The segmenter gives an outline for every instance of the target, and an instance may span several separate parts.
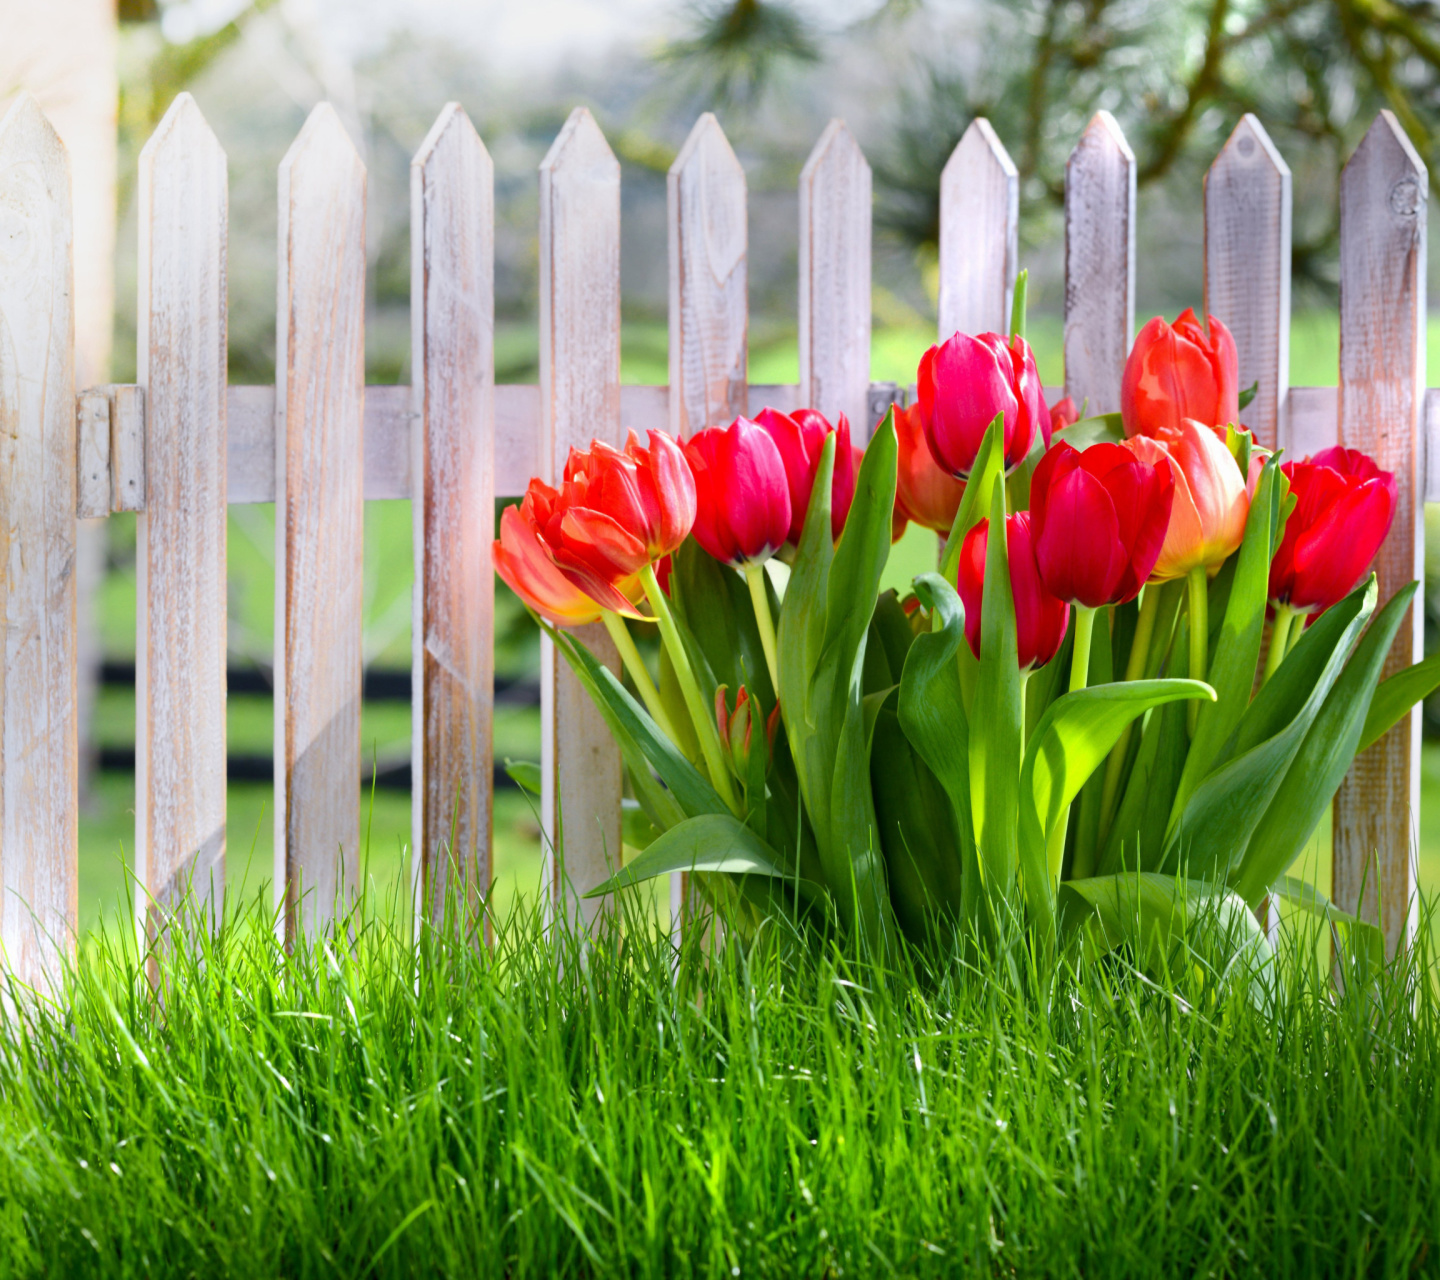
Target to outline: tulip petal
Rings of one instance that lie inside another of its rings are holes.
[[[503,512],[501,518],[501,538],[492,545],[496,572],[525,603],[548,620],[558,625],[579,625],[597,620],[601,613],[599,606],[572,583],[554,563],[532,525],[524,519],[519,508],[510,505]]]

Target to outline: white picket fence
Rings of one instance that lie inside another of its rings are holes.
[[[276,502],[274,879],[289,934],[318,925],[352,884],[359,842],[362,504],[368,497],[414,499],[413,858],[417,911],[432,912],[448,890],[476,898],[490,884],[493,654],[493,497],[520,494],[530,474],[554,475],[570,446],[661,426],[681,435],[763,405],[810,405],[868,428],[894,388],[870,382],[871,172],[843,122],[826,128],[800,181],[799,386],[748,385],[746,178],[713,115],[700,118],[669,174],[670,386],[620,386],[620,167],[590,113],[576,109],[540,167],[540,386],[493,384],[493,188],[491,158],[462,109],[446,107],[412,163],[412,387],[364,386],[365,167],[332,108],[318,105],[280,166],[276,387],[227,386],[227,159],[193,99],[180,95],[140,156],[138,385],[75,390],[68,159],[34,100],[22,96],[0,122],[0,524],[4,539],[4,653],[0,668],[0,935],[7,963],[27,982],[50,978],[75,939],[77,890],[76,517],[139,511],[135,867],[152,936],[186,883],[219,894],[226,843],[226,503]],[[1236,332],[1243,384],[1261,388],[1246,416],[1262,440],[1301,455],[1337,440],[1369,451],[1401,478],[1395,528],[1379,561],[1383,593],[1422,573],[1424,498],[1440,498],[1440,449],[1424,467],[1425,169],[1391,113],[1381,113],[1341,176],[1341,387],[1289,387],[1290,172],[1254,116],[1242,119],[1209,172],[1205,188],[1205,305]],[[1066,167],[1065,391],[1097,412],[1118,409],[1121,370],[1134,328],[1135,161],[1115,120],[1099,112]],[[988,122],[974,122],[942,174],[940,332],[1004,329],[1017,267],[1018,173]],[[572,911],[621,848],[621,760],[599,716],[547,644],[542,687],[545,827],[563,794],[566,869],[549,874],[557,908]],[[1375,913],[1377,888],[1392,943],[1411,928],[1419,777],[1419,721],[1412,715],[1357,764],[1336,805],[1335,893]],[[1390,659],[1393,670],[1421,652],[1420,610]],[[584,640],[616,660],[604,630],[589,628]],[[1430,433],[1440,432],[1440,392],[1428,392]]]

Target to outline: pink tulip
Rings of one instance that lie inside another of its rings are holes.
[[[736,566],[763,563],[783,545],[789,534],[792,515],[788,476],[779,450],[769,433],[745,417],[738,417],[728,428],[709,427],[694,435],[683,447],[696,481],[697,515],[692,532],[702,548],[717,560]]]

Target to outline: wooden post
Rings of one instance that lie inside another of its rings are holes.
[[[1238,347],[1241,388],[1258,383],[1256,397],[1240,416],[1261,444],[1272,449],[1285,443],[1284,426],[1288,407],[1292,196],[1290,171],[1255,115],[1244,114],[1206,175],[1204,191],[1205,213],[1205,309],[1231,329]]]
[[[872,430],[868,402],[871,336],[871,239],[872,191],[871,170],[854,138],[842,120],[832,119],[808,158],[800,177],[799,292],[800,405],[816,409],[835,424],[842,413],[850,421],[854,443],[863,445]]]
[[[417,919],[440,920],[446,908],[463,910],[470,923],[491,880],[492,786],[494,454],[493,277],[493,166],[465,111],[452,102],[442,111],[411,164],[413,424],[412,493],[415,562],[412,699],[412,861]]]
[[[138,378],[148,408],[143,431],[143,512],[138,516],[136,678],[136,839],[137,916],[143,935],[153,941],[188,887],[214,917],[222,902],[226,840],[226,674],[227,638],[226,532],[227,266],[228,193],[226,156],[191,96],[185,92],[176,99],[140,155],[139,174]]]
[[[942,342],[954,333],[1008,332],[1018,257],[1018,171],[988,120],[973,119],[941,174],[939,252],[939,337]]]
[[[747,296],[747,195],[745,175],[713,113],[702,114],[667,174],[669,266],[669,337],[670,431],[679,440],[709,425],[726,424],[746,412],[748,303]]]
[[[620,167],[589,111],[575,109],[540,166],[540,381],[543,474],[558,482],[570,447],[587,449],[592,438],[622,444],[619,374],[620,338]],[[592,922],[602,907],[580,896],[620,866],[622,854],[621,801],[623,780],[621,755],[600,714],[546,637],[542,641],[542,823],[555,911],[574,922]],[[576,636],[618,673],[619,656],[600,622],[576,629]],[[564,818],[562,849],[556,843]]]
[[[277,286],[275,706],[275,891],[284,895],[287,940],[328,920],[356,884],[359,852],[362,586],[365,224],[365,168],[333,108],[322,102],[312,113],[279,168],[279,264]]]
[[[1423,415],[1425,375],[1427,169],[1392,113],[1383,110],[1345,166],[1340,182],[1340,346],[1339,441],[1346,447],[1364,450],[1397,476],[1398,501],[1392,530],[1376,561],[1381,602],[1410,580],[1423,580]],[[1389,953],[1407,942],[1414,929],[1420,786],[1420,711],[1418,707],[1356,761],[1337,796],[1334,815],[1333,893],[1338,906],[1382,924]],[[1383,671],[1387,677],[1423,655],[1423,611],[1417,600],[1397,636]]]
[[[1095,114],[1067,161],[1065,193],[1065,391],[1079,406],[1088,398],[1088,415],[1119,411],[1123,369],[1130,347],[1134,317],[1136,169],[1134,156],[1117,122],[1103,109]]]
[[[78,849],[77,843],[78,755],[75,557],[77,474],[70,182],[66,151],[32,96],[23,92],[0,120],[0,208],[5,209],[5,232],[0,237],[0,329],[6,349],[0,365],[0,592],[3,601],[3,649],[0,653],[0,941],[7,966],[23,983],[53,988],[74,948],[77,917]]]

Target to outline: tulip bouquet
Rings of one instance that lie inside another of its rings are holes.
[[[570,455],[558,490],[536,480],[502,519],[496,569],[544,624],[615,733],[646,829],[599,895],[663,873],[684,872],[735,933],[752,935],[777,912],[833,930],[880,954],[901,935],[924,948],[958,935],[982,941],[1019,921],[1049,944],[1134,945],[1153,958],[1200,925],[1229,951],[1270,954],[1254,912],[1269,895],[1288,897],[1354,933],[1363,927],[1287,876],[1354,758],[1440,682],[1433,660],[1380,682],[1381,667],[1416,587],[1410,584],[1381,606],[1369,566],[1391,525],[1396,481],[1362,454],[1339,448],[1293,463],[1258,448],[1242,424],[1234,340],[1216,319],[1153,320],[1139,334],[1124,373],[1121,413],[1084,419],[1068,399],[1049,409],[1023,331],[1023,277],[1012,334],[955,335],[923,356],[916,405],[891,410],[862,454],[844,418],[768,410],[677,442],[662,434]],[[904,596],[879,589],[890,546],[911,521],[946,535],[935,565]],[[566,629],[599,619],[615,641],[630,687]],[[632,625],[656,625],[661,643],[657,679],[632,638]]]

